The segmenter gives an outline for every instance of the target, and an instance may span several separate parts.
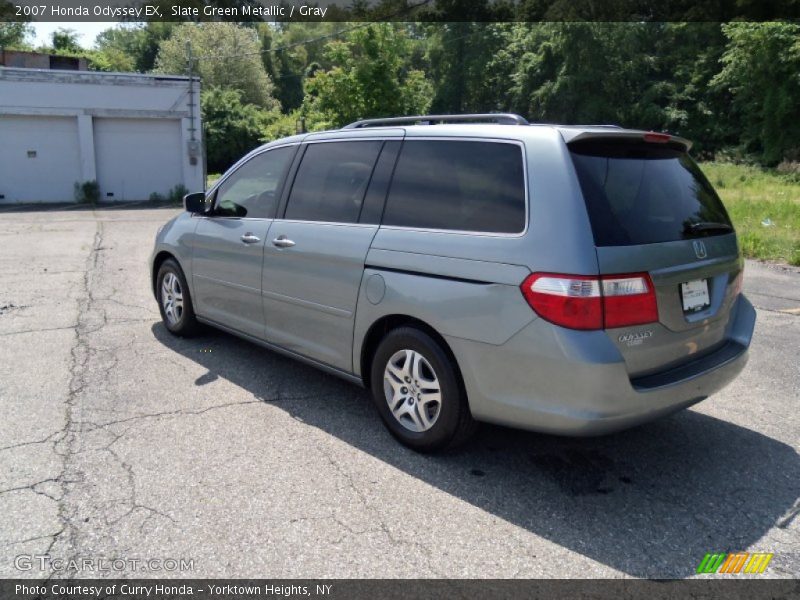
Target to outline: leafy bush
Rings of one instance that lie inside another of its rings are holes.
[[[168,196],[168,200],[173,203],[182,203],[183,197],[189,193],[189,190],[182,184],[178,184],[169,191]]]
[[[175,203],[179,204],[182,203],[183,197],[190,192],[183,184],[178,184],[169,190],[166,196],[158,192],[151,193],[149,197],[149,201],[158,203],[165,202]]]
[[[299,111],[294,111],[288,115],[281,114],[277,112],[270,113],[267,123],[262,130],[261,141],[265,143],[293,135],[297,133],[297,121],[301,118]]]
[[[783,161],[776,167],[776,171],[784,176],[788,180],[796,183],[800,183],[800,161]]]
[[[797,244],[793,251],[793,252],[789,259],[789,264],[796,266],[800,266],[800,244]]]
[[[83,204],[87,203],[91,204],[95,204],[99,201],[100,195],[99,185],[95,179],[90,181],[80,182],[75,182],[74,187],[74,197],[77,202]]]
[[[325,119],[324,115],[310,111],[295,110],[288,114],[282,114],[277,111],[273,111],[264,116],[266,124],[262,132],[261,141],[265,143],[293,135],[299,133],[298,129],[303,119],[306,131],[318,131],[333,128],[334,124]]]

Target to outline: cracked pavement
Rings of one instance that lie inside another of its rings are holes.
[[[681,414],[617,435],[579,441],[484,426],[473,441],[454,453],[424,457],[400,447],[385,431],[364,390],[228,335],[210,330],[195,339],[174,338],[162,327],[148,281],[147,261],[156,231],[176,210],[141,206],[125,208],[50,208],[0,211],[0,577],[96,576],[95,571],[16,570],[15,556],[48,554],[56,559],[192,559],[194,570],[182,572],[128,570],[100,575],[215,577],[689,577],[707,551],[763,551],[776,553],[767,575],[796,578],[800,572],[800,416],[797,411],[800,383],[800,270],[748,263],[745,290],[760,312],[749,364],[743,375],[723,392]]]

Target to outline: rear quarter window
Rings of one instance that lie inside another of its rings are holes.
[[[570,151],[586,205],[597,246],[623,246],[675,241],[698,236],[691,232],[691,225],[701,223],[731,224],[722,202],[696,164],[685,152],[669,148],[656,148],[643,144],[583,143],[571,146]]]
[[[513,143],[470,141],[430,140],[406,140],[403,144],[387,198],[383,221],[384,225],[414,228],[512,234],[522,232],[525,227],[525,180],[521,146]]]

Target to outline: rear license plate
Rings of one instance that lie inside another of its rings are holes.
[[[710,303],[707,280],[703,279],[682,283],[680,287],[683,307],[684,312],[695,312],[708,307]]]

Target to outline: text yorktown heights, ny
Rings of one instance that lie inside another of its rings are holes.
[[[15,595],[20,596],[78,596],[94,597],[117,596],[153,597],[176,596],[189,596],[207,594],[214,596],[276,596],[280,597],[299,596],[330,596],[334,590],[332,584],[304,585],[266,584],[248,583],[236,584],[224,583],[216,584],[160,583],[148,584],[126,583],[100,584],[102,583],[84,584],[70,582],[64,583],[34,584],[30,585],[22,584],[15,585]]]

